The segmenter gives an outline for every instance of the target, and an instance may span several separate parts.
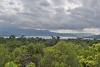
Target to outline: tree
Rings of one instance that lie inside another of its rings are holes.
[[[13,62],[9,62],[5,64],[5,67],[17,67],[17,65]]]
[[[33,43],[29,43],[31,44],[27,45],[27,50],[29,55],[31,56],[36,53],[36,49],[34,44]]]
[[[27,51],[27,47],[25,46],[21,46],[21,47],[14,49],[13,53],[12,51],[13,56],[12,54],[13,60],[14,61],[16,61],[14,62],[20,64],[21,67],[25,67],[27,63],[31,62],[28,60],[29,56]]]
[[[31,62],[25,67],[35,67],[35,64]]]
[[[9,39],[15,39],[17,37],[14,35],[10,35]]]
[[[8,49],[7,49],[2,45],[0,45],[0,59],[1,63],[0,61],[0,67],[4,67],[5,63],[6,63],[11,60],[9,59],[11,58],[9,54]]]
[[[86,50],[85,48],[83,52],[82,50],[82,55],[78,56],[79,60],[83,65],[83,67],[100,67],[100,43],[96,44],[91,45],[93,46],[88,46],[88,48]]]
[[[68,43],[64,41],[61,41],[59,42],[55,45],[51,47],[48,47],[44,49],[44,56],[41,61],[41,63],[40,61],[41,67],[60,67],[58,66],[65,67],[70,67],[68,66],[75,67],[82,67],[82,66],[79,62],[77,58],[77,53],[74,51],[76,51],[75,47],[77,46],[71,43]]]

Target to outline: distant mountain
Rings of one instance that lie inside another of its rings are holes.
[[[0,28],[0,36],[9,36],[13,34],[14,35],[19,36],[23,35],[28,36],[52,36],[52,35],[56,36],[60,36],[73,37],[80,37],[92,35],[91,36],[94,34],[86,33],[59,33],[51,32],[48,30],[43,30],[29,29],[24,29],[13,27],[7,27],[9,28],[5,27],[7,28]]]
[[[85,38],[95,38],[100,39],[100,35],[93,35],[84,37]]]

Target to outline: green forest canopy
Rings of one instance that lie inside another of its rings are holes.
[[[37,37],[35,38],[31,37],[33,38],[27,38],[24,36],[22,36],[18,38],[15,37],[15,35],[12,35],[8,38],[0,37],[0,62],[1,60],[0,65],[0,67],[100,67],[100,40],[96,39],[91,40],[81,39],[83,38],[69,39],[60,39],[60,37],[56,36],[58,37],[53,37],[50,39],[45,39]]]

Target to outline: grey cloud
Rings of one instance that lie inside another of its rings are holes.
[[[44,0],[45,1],[41,1],[40,4],[42,6],[50,6],[50,3],[48,1]]]
[[[100,28],[100,22],[99,24],[100,18],[99,20],[100,14],[100,1],[98,0],[75,0],[77,1],[73,0],[67,0],[71,3],[75,3],[77,4],[81,2],[82,2],[82,6],[80,7],[75,8],[71,9],[69,8],[68,10],[64,8],[69,6],[65,6],[65,0],[51,0],[52,4],[49,1],[45,0],[21,0],[22,6],[23,4],[24,11],[21,12],[19,9],[20,8],[12,8],[11,11],[12,9],[17,12],[15,15],[11,14],[12,15],[8,15],[11,13],[7,13],[3,12],[6,8],[5,9],[1,9],[2,8],[4,7],[2,6],[1,5],[0,11],[1,15],[0,16],[0,20],[4,20],[1,26],[4,24],[5,25],[11,25],[9,26],[13,25],[19,27],[25,27],[45,29],[66,29],[77,30],[86,28],[90,28],[94,27],[96,28]],[[68,11],[71,14],[67,14]]]
[[[51,0],[53,4],[57,6],[64,5],[64,2],[66,1],[62,0]]]

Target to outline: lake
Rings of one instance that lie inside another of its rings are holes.
[[[36,38],[37,37],[47,39],[51,39],[53,37],[49,36],[24,36],[27,38],[31,38],[32,37]],[[78,37],[70,37],[64,36],[60,36],[60,39],[76,39]],[[55,35],[54,37],[56,37]]]
[[[25,36],[26,38],[30,38],[34,37],[34,38],[38,37],[39,38],[50,39],[53,37],[49,36]],[[60,36],[60,39],[76,39],[78,37],[70,37],[64,36]],[[88,39],[93,40],[93,38],[82,38],[84,39]],[[20,35],[19,37],[15,37],[17,38],[21,37]],[[3,37],[6,38],[10,38],[8,37]],[[54,37],[56,37],[55,35]]]

